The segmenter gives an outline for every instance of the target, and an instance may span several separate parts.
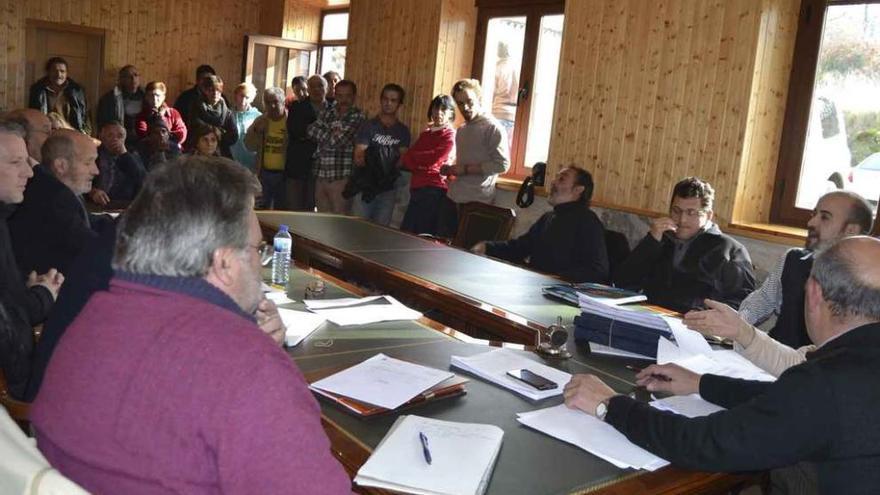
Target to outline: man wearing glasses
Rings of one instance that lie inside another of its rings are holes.
[[[617,286],[635,290],[643,290],[651,303],[681,312],[703,307],[704,300],[708,298],[736,307],[756,287],[751,259],[745,247],[730,237],[722,233],[713,220],[714,191],[710,184],[695,177],[688,177],[677,183],[673,190],[669,216],[653,220],[649,232],[618,270],[614,280]]]

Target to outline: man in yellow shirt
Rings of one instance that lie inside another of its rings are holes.
[[[286,209],[284,168],[286,162],[287,140],[287,110],[284,104],[285,100],[284,90],[276,87],[271,87],[264,90],[263,97],[265,113],[256,119],[245,135],[245,147],[257,153],[256,166],[256,171],[262,186],[262,196],[258,202],[256,207],[268,209]]]

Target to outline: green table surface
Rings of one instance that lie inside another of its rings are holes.
[[[470,377],[465,396],[424,404],[401,414],[413,414],[451,421],[494,424],[505,430],[503,445],[488,490],[489,494],[559,494],[588,489],[634,475],[634,470],[622,470],[584,451],[521,425],[516,420],[516,413],[561,404],[561,396],[535,403],[475,377]],[[494,349],[484,344],[464,342],[432,329],[416,321],[403,321],[344,327],[340,327],[328,322],[296,347],[286,350],[305,374],[316,371],[353,365],[379,353],[442,369],[450,369],[450,356],[455,355],[468,356]],[[563,361],[547,361],[528,351],[516,350],[529,359],[540,361],[572,373],[594,373],[604,378],[609,385],[621,392],[631,392],[635,374],[624,367],[631,361],[585,354],[569,341],[574,358]],[[340,407],[321,400],[322,414],[372,449],[380,442],[399,414],[391,414],[365,419],[348,414]],[[316,276],[301,270],[293,270],[287,294],[297,302],[280,306],[304,311],[303,296],[306,285]],[[327,281],[325,299],[351,297],[351,293]]]

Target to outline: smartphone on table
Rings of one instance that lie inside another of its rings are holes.
[[[514,370],[507,371],[508,375],[533,387],[539,390],[550,390],[555,389],[559,386],[555,382],[537,374],[527,369],[518,369]]]

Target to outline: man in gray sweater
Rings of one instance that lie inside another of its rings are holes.
[[[472,79],[463,79],[455,83],[452,90],[452,95],[466,122],[456,132],[456,164],[441,167],[441,173],[454,177],[449,183],[446,201],[441,208],[439,234],[445,237],[455,237],[458,221],[458,205],[473,201],[477,201],[491,204],[494,200],[496,179],[498,174],[506,172],[510,166],[509,149],[505,130],[497,120],[484,110],[481,103],[482,93],[479,81]]]

